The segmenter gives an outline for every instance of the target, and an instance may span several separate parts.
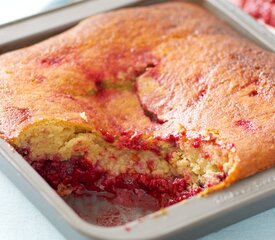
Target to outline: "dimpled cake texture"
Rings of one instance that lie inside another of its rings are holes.
[[[275,122],[274,104],[275,55],[256,46],[239,35],[227,25],[198,6],[186,3],[174,2],[152,6],[124,9],[93,16],[64,33],[32,46],[0,56],[0,136],[10,143],[62,196],[84,189],[116,193],[116,189],[140,189],[159,199],[163,207],[199,193],[222,188],[238,180],[273,166],[275,162],[274,126]]]

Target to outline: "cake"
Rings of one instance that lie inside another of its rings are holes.
[[[179,2],[170,2],[152,6],[123,9],[93,16],[67,31],[35,45],[0,56],[0,136],[12,145],[59,194],[63,196],[88,190],[115,194],[122,190],[132,191],[140,190],[158,200],[161,206],[167,206],[201,193],[205,193],[225,187],[239,180],[275,165],[274,127],[275,122],[274,103],[275,55],[253,44],[233,30],[225,23],[195,4]]]

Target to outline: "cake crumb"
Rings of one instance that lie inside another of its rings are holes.
[[[166,208],[161,208],[161,209],[153,214],[153,217],[156,218],[167,215],[168,213]]]
[[[87,116],[85,112],[82,112],[81,111],[80,116],[84,121],[88,122],[88,120]]]
[[[185,199],[179,202],[180,204],[184,204],[188,201]]]

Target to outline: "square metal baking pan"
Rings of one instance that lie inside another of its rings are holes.
[[[129,240],[134,239],[138,240],[149,239],[193,239],[219,229],[247,217],[275,206],[275,169],[273,168],[241,181],[228,188],[204,197],[197,196],[182,203],[175,204],[164,211],[160,211],[146,216],[141,219],[116,227],[103,227],[91,224],[83,220],[65,202],[13,148],[3,140],[0,140],[0,168],[37,207],[67,239],[104,239],[108,240],[125,239]],[[96,13],[127,6],[134,4],[137,5],[152,4],[166,1],[150,1],[118,0],[114,1],[104,0],[93,0],[66,7],[31,18],[26,19],[0,28],[0,51],[3,52],[25,46],[60,32],[76,23],[80,20]],[[230,24],[243,35],[270,51],[275,51],[275,38],[271,33],[243,12],[224,0],[202,0],[200,1],[190,1],[201,5]]]

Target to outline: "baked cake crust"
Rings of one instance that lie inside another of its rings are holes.
[[[223,181],[209,185],[208,191],[229,185],[237,180],[254,174],[275,165],[274,123],[275,91],[274,87],[275,71],[275,55],[256,46],[240,36],[224,23],[196,5],[186,3],[174,2],[154,6],[120,10],[91,17],[66,32],[30,47],[4,54],[0,58],[0,135],[22,153],[31,145],[32,139],[38,139],[40,146],[44,145],[39,137],[48,131],[48,126],[56,126],[54,133],[58,135],[58,126],[69,133],[56,148],[56,153],[51,153],[38,148],[42,155],[24,154],[31,162],[45,158],[52,158],[51,154],[60,153],[62,144],[83,133],[94,133],[109,143],[135,150],[154,151],[153,142],[168,142],[168,146],[163,147],[157,146],[161,151],[176,144],[186,151],[187,145],[196,150],[209,143],[220,147],[221,151],[230,151],[231,164],[226,171]],[[137,146],[133,147],[135,136],[140,136]],[[63,154],[61,160],[66,160]]]

